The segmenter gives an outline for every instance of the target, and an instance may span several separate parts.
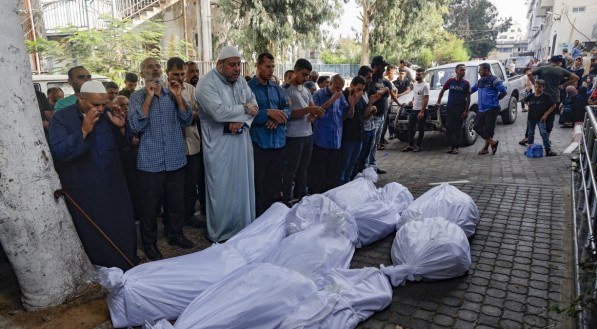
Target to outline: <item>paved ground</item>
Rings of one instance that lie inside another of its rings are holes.
[[[474,146],[461,149],[461,155],[450,155],[443,153],[446,146],[444,136],[438,133],[429,133],[425,138],[422,153],[400,153],[403,143],[393,140],[386,150],[378,153],[380,167],[389,171],[381,176],[380,185],[394,180],[406,185],[416,197],[431,188],[430,183],[468,179],[469,183],[456,185],[463,191],[471,195],[480,209],[481,219],[476,235],[471,239],[472,267],[466,276],[439,282],[415,282],[394,289],[393,303],[385,310],[375,314],[367,321],[361,324],[360,328],[551,328],[571,328],[571,321],[566,316],[547,311],[550,307],[564,305],[572,291],[569,189],[569,156],[559,156],[551,158],[529,159],[523,155],[524,148],[517,144],[526,126],[526,117],[520,117],[514,125],[503,126],[499,122],[496,131],[500,146],[497,155],[476,155],[481,146],[481,139]],[[111,328],[104,298],[67,305],[46,311],[27,313],[21,310],[18,287],[8,264],[0,264],[0,328],[94,328],[101,324],[101,328]],[[352,262],[353,268],[391,264],[390,251],[393,235],[374,244],[358,250]],[[186,251],[169,246],[164,239],[159,241],[159,247],[167,258],[209,247],[204,228],[196,229],[185,228],[186,235],[198,244],[196,248]],[[571,130],[556,128],[552,137],[555,143],[554,151],[560,153],[570,141]]]
[[[448,181],[467,180],[471,182],[456,185],[475,200],[481,213],[481,219],[476,233],[471,239],[472,268],[466,276],[439,282],[415,282],[394,289],[393,303],[385,310],[374,315],[360,326],[360,328],[469,328],[570,328],[572,323],[568,317],[547,311],[550,307],[564,305],[572,291],[570,224],[571,209],[569,205],[569,156],[559,156],[551,158],[529,159],[523,155],[524,148],[517,144],[526,123],[526,116],[520,117],[514,125],[498,125],[495,132],[500,145],[496,155],[477,156],[482,141],[478,140],[476,145],[461,149],[461,154],[453,155],[442,153],[446,146],[444,136],[434,132],[425,137],[423,151],[417,154],[399,152],[404,143],[393,141],[381,155],[380,167],[389,171],[381,177],[380,185],[394,180],[410,188],[415,198],[430,188],[429,183]],[[391,263],[389,251],[394,236],[390,236],[382,241],[358,250],[351,265],[355,268]],[[559,153],[569,144],[571,130],[557,127],[552,136],[555,145],[554,150]]]

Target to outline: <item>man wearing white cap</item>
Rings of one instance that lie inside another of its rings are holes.
[[[256,99],[245,79],[238,79],[240,75],[241,55],[237,49],[231,46],[226,46],[220,50],[217,60],[217,66],[204,76],[197,85],[196,99],[200,106],[201,127],[205,172],[208,239],[214,242],[221,242],[228,239],[248,225],[255,217],[255,197],[253,151],[249,128],[258,110]]]
[[[123,113],[105,108],[108,96],[102,83],[98,81],[87,81],[81,87],[77,103],[61,110],[53,115],[49,128],[50,149],[63,187],[79,205],[123,252],[131,262],[136,263],[136,237],[132,207],[116,144],[115,134],[120,134],[125,124]],[[130,266],[125,258],[118,254],[100,234],[87,221],[80,212],[68,204],[72,218],[85,250],[92,263],[109,267],[114,266],[127,270]]]

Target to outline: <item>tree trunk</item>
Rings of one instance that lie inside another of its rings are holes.
[[[33,87],[29,60],[23,40],[23,33],[18,18],[18,0],[0,0],[0,60],[3,73],[3,86],[0,90],[0,111],[3,117],[0,121],[0,241],[9,259],[21,288],[23,305],[29,311],[57,305],[81,294],[89,285],[93,272],[90,262],[83,249],[63,200],[55,201],[52,192],[61,186],[43,133],[39,111]]]
[[[370,6],[369,1],[363,1],[362,8],[363,6],[362,29],[361,55],[360,65],[369,65],[369,32],[370,34],[369,25],[369,14]]]

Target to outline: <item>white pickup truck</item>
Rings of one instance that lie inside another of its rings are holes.
[[[508,77],[505,69],[500,61],[494,60],[488,60],[484,61],[478,61],[462,62],[466,67],[466,72],[465,79],[469,81],[472,87],[479,80],[478,69],[480,63],[490,63],[492,74],[496,76],[503,81],[507,89],[507,95],[500,102],[501,110],[500,114],[503,124],[513,124],[517,117],[517,103],[525,97],[526,93],[522,76]],[[427,122],[426,131],[445,131],[445,121],[446,107],[449,91],[448,89],[444,94],[440,108],[436,108],[435,104],[444,83],[451,77],[455,76],[455,68],[458,63],[452,63],[427,69],[424,81],[430,84],[429,104],[426,113],[426,118]],[[477,138],[477,135],[473,128],[477,110],[477,93],[473,93],[471,97],[469,113],[464,126],[461,144],[466,146],[474,144]],[[408,115],[412,111],[412,107],[404,106],[395,106],[397,115],[394,121],[397,137],[402,141],[407,141],[407,135]],[[400,100],[406,103],[412,99],[412,93],[410,95],[406,95]]]

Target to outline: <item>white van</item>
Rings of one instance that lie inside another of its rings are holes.
[[[69,85],[68,80],[68,75],[52,75],[43,74],[39,75],[33,75],[32,77],[35,90],[41,91],[46,95],[48,88],[55,87],[61,88],[64,93],[64,97],[74,94],[73,88]],[[92,80],[97,80],[102,82],[106,82],[111,80],[109,78],[101,75],[92,75]]]

